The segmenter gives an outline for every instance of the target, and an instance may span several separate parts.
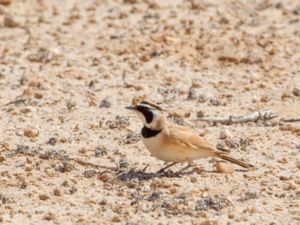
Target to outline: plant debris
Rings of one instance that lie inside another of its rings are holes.
[[[222,118],[199,118],[198,120],[209,122],[219,123],[228,125],[236,123],[242,123],[251,122],[264,121],[264,122],[272,119],[278,116],[278,114],[268,109],[264,109],[251,113],[250,113],[244,116],[230,116]]]

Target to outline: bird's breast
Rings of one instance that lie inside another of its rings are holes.
[[[144,144],[153,157],[155,157],[161,160],[168,162],[182,162],[187,160],[186,155],[182,154],[182,151],[174,146],[172,147],[165,144],[163,140],[163,136],[162,135],[158,135],[152,138],[142,138]]]

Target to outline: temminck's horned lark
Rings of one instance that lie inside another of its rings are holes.
[[[214,157],[220,158],[239,165],[248,169],[254,169],[254,166],[248,163],[233,158],[223,151],[218,150],[210,144],[203,138],[194,133],[188,128],[170,123],[162,113],[162,109],[158,106],[152,103],[143,101],[136,105],[126,107],[126,108],[135,112],[144,125],[141,131],[143,142],[152,155],[153,156],[165,162],[170,162],[170,164],[158,171],[161,172],[177,163],[188,162],[188,166],[183,169],[183,170],[191,166],[194,160],[201,158]]]

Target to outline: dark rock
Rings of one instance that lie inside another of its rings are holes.
[[[85,178],[90,178],[96,175],[96,171],[94,170],[85,170],[83,174]]]
[[[55,170],[60,172],[62,173],[69,172],[73,170],[74,166],[69,163],[65,161],[65,162],[62,163],[62,164],[55,167]]]
[[[243,202],[248,200],[251,199],[257,199],[259,198],[259,194],[257,192],[250,191],[246,192],[244,196],[237,200]]]
[[[293,94],[298,97],[300,97],[300,89],[298,88],[294,88],[293,90]],[[300,10],[299,11],[300,13]]]
[[[69,194],[71,195],[75,193],[76,191],[77,193],[77,188],[74,186],[72,186],[69,190]]]
[[[110,129],[114,129],[118,127],[115,121],[108,120],[107,122],[106,120],[106,124]]]
[[[111,106],[111,102],[106,99],[103,99],[101,102],[99,107],[102,108],[110,108]]]
[[[300,15],[300,6],[298,6],[292,10],[292,13],[295,15]]]
[[[116,123],[118,126],[123,125],[129,126],[130,122],[129,124],[129,117],[125,116],[123,116],[117,115],[116,118]]]
[[[47,143],[49,145],[53,146],[57,143],[57,139],[54,137],[53,137],[49,139]]]
[[[124,140],[125,144],[130,144],[135,143],[141,140],[141,138],[140,134],[137,134],[131,131],[127,131],[125,141]]]
[[[280,2],[279,2],[275,4],[275,8],[280,9],[284,8],[283,7],[283,4]]]
[[[146,199],[149,201],[154,201],[158,199],[159,199],[160,195],[158,192],[154,192]]]
[[[8,197],[1,193],[0,194],[0,203],[2,203],[2,205],[10,203],[13,203],[14,201],[12,198]]]
[[[98,146],[95,151],[95,157],[99,157],[102,156],[107,155],[107,148],[103,146]]]
[[[190,100],[194,100],[197,99],[197,93],[195,89],[194,88],[190,88],[188,92],[188,98],[186,99]]]
[[[197,101],[200,103],[205,103],[208,99],[206,95],[202,94],[200,96],[199,94]]]
[[[205,211],[209,209],[219,210],[223,208],[228,205],[228,201],[225,199],[224,199],[213,197],[208,196],[196,201],[195,208],[196,211]]]
[[[120,169],[127,168],[129,164],[127,160],[125,159],[120,159],[118,163],[118,165]]]
[[[205,115],[203,111],[201,111],[201,110],[197,112],[197,118],[201,118],[205,116],[203,115]]]
[[[16,152],[19,153],[26,154],[30,153],[30,147],[26,145],[17,145],[17,147]]]

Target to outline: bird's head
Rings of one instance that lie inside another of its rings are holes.
[[[163,109],[156,105],[155,104],[144,101],[143,101],[139,103],[138,104],[126,107],[126,108],[135,112],[140,120],[141,120],[146,127],[154,130],[158,130],[163,129],[164,125],[164,117],[162,114]]]

